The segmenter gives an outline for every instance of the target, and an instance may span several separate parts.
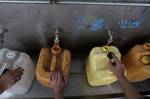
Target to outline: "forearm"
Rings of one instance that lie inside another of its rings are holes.
[[[0,93],[1,95],[4,91],[0,89]]]
[[[139,93],[132,87],[125,77],[122,77],[118,79],[123,89],[125,94],[128,99],[141,99],[141,97]]]
[[[64,92],[55,92],[54,95],[54,99],[64,99]]]
[[[0,94],[1,94],[6,90],[3,88],[4,87],[0,85]]]

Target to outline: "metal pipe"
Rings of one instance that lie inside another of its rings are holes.
[[[123,3],[119,2],[121,3],[117,2],[119,3],[115,2],[110,2],[112,3],[106,2],[80,2],[66,1],[58,1],[57,4],[66,4],[81,5],[104,5],[108,6],[106,5],[115,6],[148,6],[149,8],[150,4],[150,3]],[[23,1],[19,0],[0,0],[0,3],[19,3],[34,4],[50,4],[50,1],[49,0],[45,1],[41,0],[31,1],[27,0]]]
[[[72,4],[85,5],[104,5],[117,6],[150,6],[150,3],[124,3],[110,2],[112,3],[106,2],[69,2],[65,1],[67,2],[57,2],[60,4]]]
[[[27,0],[22,1],[20,0],[0,0],[0,3],[17,3],[30,4],[49,4],[51,2],[47,0],[47,1],[38,0],[34,1],[30,0],[31,1]]]

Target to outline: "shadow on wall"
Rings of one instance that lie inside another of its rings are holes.
[[[142,44],[148,42],[150,42],[150,35],[143,35],[145,36],[136,37],[129,40],[125,42],[125,44],[119,48],[121,53],[124,55],[125,54],[134,46],[138,44]]]

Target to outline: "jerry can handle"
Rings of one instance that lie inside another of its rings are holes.
[[[148,65],[150,64],[150,55],[146,55],[142,57],[141,60],[143,64]]]
[[[145,43],[143,46],[144,49],[150,50],[150,43]]]

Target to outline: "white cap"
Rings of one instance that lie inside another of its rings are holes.
[[[10,59],[15,57],[16,55],[17,54],[13,51],[11,51],[7,53],[6,56],[6,57]]]

